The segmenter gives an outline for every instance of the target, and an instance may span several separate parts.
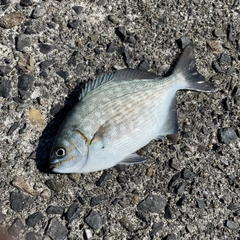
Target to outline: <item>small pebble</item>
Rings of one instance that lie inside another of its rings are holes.
[[[71,222],[80,216],[81,210],[78,204],[77,203],[73,203],[68,209],[65,215],[66,220],[69,222]]]
[[[44,216],[43,215],[41,212],[37,212],[32,214],[26,219],[26,224],[31,227],[33,227],[42,220]]]
[[[217,60],[215,60],[212,62],[212,66],[214,70],[218,73],[224,73],[224,71],[219,64]]]
[[[132,232],[134,231],[134,226],[130,220],[126,217],[124,216],[125,217],[121,218],[119,222],[120,222],[121,226],[125,228],[127,231]]]
[[[225,34],[221,28],[216,28],[213,33],[214,33],[215,36],[219,38],[225,36]]]
[[[170,189],[171,188],[174,182],[178,180],[181,176],[181,172],[176,172],[178,173],[174,174],[170,181],[169,180],[168,189]]]
[[[69,76],[69,73],[67,71],[61,70],[57,72],[57,73],[60,77],[64,79],[65,82]]]
[[[49,225],[47,227],[46,231],[46,235],[50,236],[52,238],[50,239],[58,240],[62,240],[66,239],[68,233],[68,229],[63,225],[62,224],[60,221],[55,218],[53,218],[52,220],[51,218]]]
[[[13,13],[5,14],[1,17],[0,18],[0,27],[6,28],[8,29],[18,25],[25,19],[24,15],[20,12],[11,12]]]
[[[183,181],[181,182],[176,186],[175,190],[176,194],[181,194],[185,191],[186,183],[187,182]]]
[[[41,129],[44,129],[46,127],[47,123],[45,118],[38,109],[32,108],[31,110],[30,108],[28,115],[29,113],[29,118],[30,122],[34,125],[37,125],[41,127]]]
[[[188,45],[193,42],[186,36],[184,36],[182,37],[177,41],[181,44],[180,45],[181,49],[183,49]]]
[[[36,19],[39,18],[41,18],[46,12],[45,8],[44,8],[39,5],[34,9],[34,10],[32,14],[32,17]]]
[[[32,1],[30,0],[20,0],[20,4],[25,7],[27,7],[32,5]]]
[[[33,85],[33,83],[35,79],[32,75],[26,74],[24,74],[18,77],[18,89],[25,91],[29,90]]]
[[[177,203],[177,206],[182,207],[186,201],[186,196],[184,195],[177,201],[176,205]]]
[[[103,224],[103,220],[102,218],[96,211],[92,210],[91,210],[90,214],[85,218],[85,221],[88,225],[90,227],[94,230],[98,230]]]
[[[150,70],[149,62],[147,60],[143,60],[143,62],[142,60],[138,67],[139,70],[143,70],[146,71]]]
[[[49,59],[47,60],[46,60],[40,63],[39,68],[40,66],[40,71],[45,71],[47,69],[57,61],[54,59]]]
[[[10,195],[10,206],[12,210],[16,212],[20,212],[25,208],[29,206],[33,203],[33,199],[28,196],[25,195],[17,192],[11,192]]]
[[[169,160],[169,163],[170,167],[174,169],[175,170],[179,171],[181,167],[180,164],[180,162],[175,158],[173,158]]]
[[[12,89],[11,85],[11,81],[7,80],[2,80],[0,83],[0,97],[6,98],[10,95],[11,87]]]
[[[112,53],[110,52],[115,52],[116,48],[116,41],[114,40],[108,44],[107,47],[107,52]]]
[[[163,209],[166,205],[166,200],[164,200],[161,196],[150,194],[143,200],[143,201],[138,204],[137,208],[139,211],[146,212],[157,213],[161,213]]]
[[[162,222],[155,222],[154,220],[152,227],[152,229],[149,233],[150,237],[153,238],[157,233],[163,229],[164,223]]]
[[[101,196],[96,196],[92,197],[91,201],[90,202],[90,206],[92,207],[96,206],[102,202],[102,201],[106,200],[106,196],[104,195],[99,195]]]
[[[45,182],[45,183],[48,188],[56,192],[60,192],[62,188],[61,184],[56,180],[50,179]]]
[[[147,213],[143,213],[142,211],[137,211],[136,213],[136,217],[140,219],[140,220],[144,222],[148,222],[149,221],[149,217]]]
[[[115,24],[119,24],[119,19],[113,15],[109,15],[108,18],[108,20]]]
[[[64,208],[56,206],[49,206],[46,211],[47,214],[55,214],[62,215],[64,210]]]
[[[153,174],[153,167],[152,166],[148,168],[147,167],[146,175],[147,177],[151,177]]]
[[[197,230],[197,226],[192,225],[188,224],[186,227],[186,230],[190,233],[196,232]]]
[[[186,168],[184,168],[181,172],[181,177],[185,180],[187,180],[194,177],[195,174],[188,169]]]
[[[23,232],[25,228],[20,218],[16,218],[12,224],[8,229],[9,234],[15,237],[18,237],[19,235],[19,233]]]
[[[107,181],[111,179],[111,175],[105,170],[104,170],[101,176],[97,182],[96,181],[96,186],[103,187]]]
[[[54,50],[55,48],[55,46],[48,44],[41,44],[39,45],[40,49],[40,52],[44,54],[46,54]]]
[[[235,204],[234,202],[231,202],[227,207],[229,210],[234,211],[240,208],[240,206]]]
[[[219,142],[226,144],[229,144],[234,142],[237,141],[238,137],[236,133],[232,128],[228,127],[227,128],[223,128],[219,130],[218,139],[219,137]]]
[[[7,136],[11,136],[15,130],[19,127],[19,122],[14,122],[14,123],[10,128],[7,133]]]
[[[18,34],[16,48],[18,51],[23,51],[25,47],[30,47],[31,43],[31,42],[28,36],[24,34],[20,34],[19,36]]]
[[[230,220],[227,220],[225,224],[227,228],[228,228],[232,230],[238,230],[239,228],[237,224]]]
[[[200,199],[196,199],[198,208],[203,209],[207,208],[206,207],[206,204],[204,200]]]
[[[82,12],[83,8],[84,7],[78,6],[73,6],[72,8],[77,15],[78,15]]]
[[[174,234],[170,234],[168,235],[163,239],[166,240],[177,240],[176,235]]]
[[[85,68],[85,67],[83,63],[81,63],[77,65],[76,70],[75,72],[77,76],[80,76],[84,70]]]
[[[168,219],[172,219],[172,212],[170,206],[167,204],[165,208],[164,217],[164,218]]]
[[[30,232],[26,234],[26,240],[42,240],[42,236],[39,234],[34,232]]]
[[[68,24],[68,27],[73,29],[77,29],[79,22],[79,21],[80,20],[76,19],[72,21],[71,20]]]
[[[122,41],[124,42],[127,38],[128,37],[125,27],[121,26],[120,25],[117,29],[116,27],[116,33],[117,35],[121,40]]]
[[[224,53],[222,53],[220,59],[219,60],[220,64],[225,62],[230,63],[231,63],[231,57],[228,55]]]

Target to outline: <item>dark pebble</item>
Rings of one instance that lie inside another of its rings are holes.
[[[164,218],[168,219],[172,219],[172,214],[170,206],[167,204],[165,208],[164,217]]]
[[[39,68],[40,66],[40,71],[44,71],[45,70],[55,63],[55,59],[50,59],[46,60],[40,63]]]
[[[137,209],[140,211],[145,212],[158,213],[162,212],[162,210],[166,205],[166,201],[161,197],[157,195],[149,194],[143,201],[138,204]]]
[[[65,217],[68,222],[70,222],[79,217],[81,212],[81,210],[78,204],[77,203],[73,203],[68,209],[65,215]]]
[[[16,49],[19,51],[23,51],[25,47],[29,47],[31,45],[31,41],[30,41],[29,37],[24,34],[20,34],[17,38]]]
[[[78,64],[75,72],[77,76],[82,75],[80,74],[84,71],[85,67],[83,63],[79,63],[81,64]]]
[[[180,183],[179,183],[177,187],[175,189],[175,193],[178,194],[182,194],[184,191],[186,186],[186,182],[184,181]]]
[[[164,239],[165,240],[176,240],[177,239],[175,234],[171,234],[167,235]]]
[[[227,207],[229,210],[234,211],[240,208],[240,206],[236,205],[235,203],[231,202]]]
[[[136,213],[136,217],[140,219],[140,220],[144,222],[148,222],[149,220],[149,215],[148,217],[147,213],[143,213],[142,211],[137,211]]]
[[[207,222],[206,229],[206,233],[210,234],[214,231],[215,227],[210,221],[208,224]]]
[[[41,212],[37,212],[32,214],[26,219],[26,224],[31,227],[33,227],[42,220],[44,216],[43,215]]]
[[[39,75],[44,78],[47,78],[48,77],[48,73],[46,71],[42,71]]]
[[[8,136],[12,135],[15,130],[19,127],[19,122],[14,122],[14,123],[10,128],[7,133],[7,137]]]
[[[47,214],[57,214],[62,215],[64,210],[64,208],[56,206],[49,206],[46,211]]]
[[[133,36],[129,36],[126,41],[132,44],[136,44],[137,41],[135,37]]]
[[[77,29],[79,22],[79,21],[80,20],[76,19],[72,21],[71,20],[68,24],[68,27],[73,29]]]
[[[111,175],[105,170],[105,172],[104,170],[101,176],[97,182],[96,181],[96,186],[98,186],[103,187],[107,181],[111,179]]]
[[[88,201],[88,198],[86,197],[80,197],[79,195],[78,200],[82,205],[86,205]]]
[[[67,71],[61,70],[57,72],[57,73],[60,77],[64,79],[65,82],[69,76],[69,73]]]
[[[27,7],[32,5],[32,1],[30,0],[20,0],[20,5],[26,7]]]
[[[83,8],[84,7],[78,6],[73,6],[72,8],[77,15],[78,15],[82,12]]]
[[[116,31],[115,31],[117,36],[122,40],[120,41],[125,41],[127,38],[128,37],[125,27],[121,26],[120,25],[117,29],[116,27]]]
[[[240,87],[236,86],[235,86],[232,92],[232,95],[233,97],[240,96]]]
[[[178,44],[179,43],[181,49],[183,49],[188,45],[193,42],[188,38],[189,37],[184,36],[182,37],[178,40]]]
[[[229,41],[232,41],[233,33],[233,28],[231,24],[228,24],[227,31],[227,37]]]
[[[52,51],[52,49],[53,51],[55,47],[53,45],[47,44],[40,44],[39,48],[40,46],[40,52],[44,54],[46,54]]]
[[[108,44],[107,47],[107,52],[112,53],[110,52],[115,52],[116,48],[116,41],[114,40]]]
[[[99,195],[101,196],[96,196],[92,197],[91,201],[90,202],[90,206],[92,207],[96,206],[102,202],[102,201],[106,200],[106,196],[104,195]]]
[[[231,63],[231,57],[228,55],[224,53],[222,53],[220,58],[219,61],[220,64],[225,62],[230,63]]]
[[[76,66],[77,63],[76,56],[71,56],[69,60],[68,61],[68,66]]]
[[[22,100],[26,100],[30,98],[31,94],[31,92],[29,91],[27,91],[19,89],[18,92],[20,96],[20,97]]]
[[[206,204],[204,200],[200,199],[196,199],[197,205],[197,207],[201,209],[205,209],[206,208]]]
[[[131,66],[130,65],[130,61],[131,59],[129,53],[125,51],[123,54],[123,58],[127,67]]]
[[[212,62],[212,66],[214,70],[218,73],[224,73],[224,71],[219,64],[217,60],[215,60]]]
[[[36,34],[36,31],[34,30],[29,26],[25,29],[24,33],[29,35],[34,34]]]
[[[103,6],[105,4],[105,0],[99,0],[97,3],[98,6]]]
[[[178,207],[179,205],[179,207],[183,206],[186,201],[186,197],[184,194],[176,203]]]
[[[62,187],[60,183],[59,182],[52,179],[49,180],[45,182],[45,183],[48,188],[56,192],[60,192]]]
[[[162,222],[155,222],[154,220],[152,227],[152,229],[149,233],[150,237],[153,238],[157,233],[163,229],[164,223]]]
[[[13,69],[13,68],[8,65],[2,66],[1,64],[0,69],[0,76],[8,75]]]
[[[170,189],[172,187],[173,183],[179,179],[181,175],[181,172],[176,172],[178,173],[174,174],[170,181],[169,180],[168,189]]]
[[[226,111],[230,111],[231,109],[231,101],[229,97],[226,97],[226,98],[222,100],[222,102],[223,106]]]
[[[102,52],[101,51],[99,48],[95,48],[94,51],[95,54],[98,55]]]
[[[24,226],[20,218],[16,218],[12,224],[8,229],[9,234],[15,237],[18,237],[21,232],[24,231]]]
[[[52,109],[51,107],[50,114],[53,116],[55,116],[63,107],[64,106],[60,104],[56,104]]]
[[[17,192],[11,192],[10,195],[10,203],[11,209],[15,211],[16,212],[20,212],[25,208],[29,206],[33,203],[33,199],[30,197]]]
[[[40,234],[34,232],[30,232],[26,234],[26,240],[42,240],[42,238]]]
[[[103,220],[101,216],[96,212],[93,210],[91,210],[90,214],[85,218],[85,222],[89,225],[88,226],[95,230],[99,229],[103,224]]]
[[[122,227],[124,227],[127,231],[132,232],[134,231],[134,226],[130,220],[125,216],[123,217],[119,220],[119,224],[120,223]]]
[[[239,229],[236,223],[232,222],[234,221],[227,220],[225,223],[225,226],[230,229],[233,230],[238,230]]]
[[[138,67],[139,70],[143,70],[147,71],[151,69],[150,68],[149,64],[147,60],[142,60],[144,61],[141,61]]]
[[[28,74],[24,74],[18,77],[18,89],[25,91],[30,89],[32,87],[34,80],[35,80],[33,76]]]
[[[52,239],[57,240],[62,240],[66,238],[68,233],[68,229],[63,225],[61,225],[63,224],[56,219],[54,218],[52,219],[51,219],[46,231],[46,235],[50,236]]]
[[[235,131],[232,129],[228,127],[226,128],[220,129],[219,132],[218,136],[219,142],[226,144],[229,144],[236,141],[238,138],[238,137]]]
[[[0,3],[1,5],[5,5],[11,2],[9,1],[11,0],[1,0]]]
[[[4,80],[0,82],[0,97],[6,98],[10,95],[11,87],[11,82],[8,80]]]

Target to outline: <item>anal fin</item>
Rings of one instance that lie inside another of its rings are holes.
[[[169,135],[173,135],[178,133],[178,122],[177,109],[176,100],[176,96],[174,96],[171,103],[169,107],[169,109],[166,120],[161,129],[158,133],[155,139],[159,139],[163,137],[164,136]]]
[[[127,165],[131,164],[135,164],[142,163],[146,161],[146,159],[142,157],[135,153],[133,154],[132,154],[129,156],[125,158],[120,162],[118,164],[120,165],[125,164],[129,164]]]

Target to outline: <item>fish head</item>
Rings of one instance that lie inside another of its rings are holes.
[[[76,130],[69,130],[67,131],[60,131],[56,138],[51,150],[49,159],[50,161],[50,168],[52,168],[52,171],[58,173],[75,173],[80,172],[81,167],[87,162],[89,148],[89,144],[85,136],[80,131]]]

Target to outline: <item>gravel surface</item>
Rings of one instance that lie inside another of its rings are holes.
[[[106,240],[129,239],[240,239],[240,85],[239,80],[240,58],[240,2],[234,0],[224,1],[170,1],[74,0],[45,1],[29,0],[0,0],[0,7],[0,190],[0,238],[7,239],[48,240],[75,239],[102,239]],[[191,41],[194,43],[198,71],[217,85],[219,89],[218,93],[208,94],[186,91],[177,93],[179,124],[179,133],[150,143],[138,152],[148,160],[144,164],[129,166],[119,166],[100,172],[85,174],[52,174],[48,168],[48,155],[56,133],[65,116],[76,102],[84,82],[93,79],[96,75],[127,67],[149,70],[160,75],[168,74],[173,68],[183,48]]]

